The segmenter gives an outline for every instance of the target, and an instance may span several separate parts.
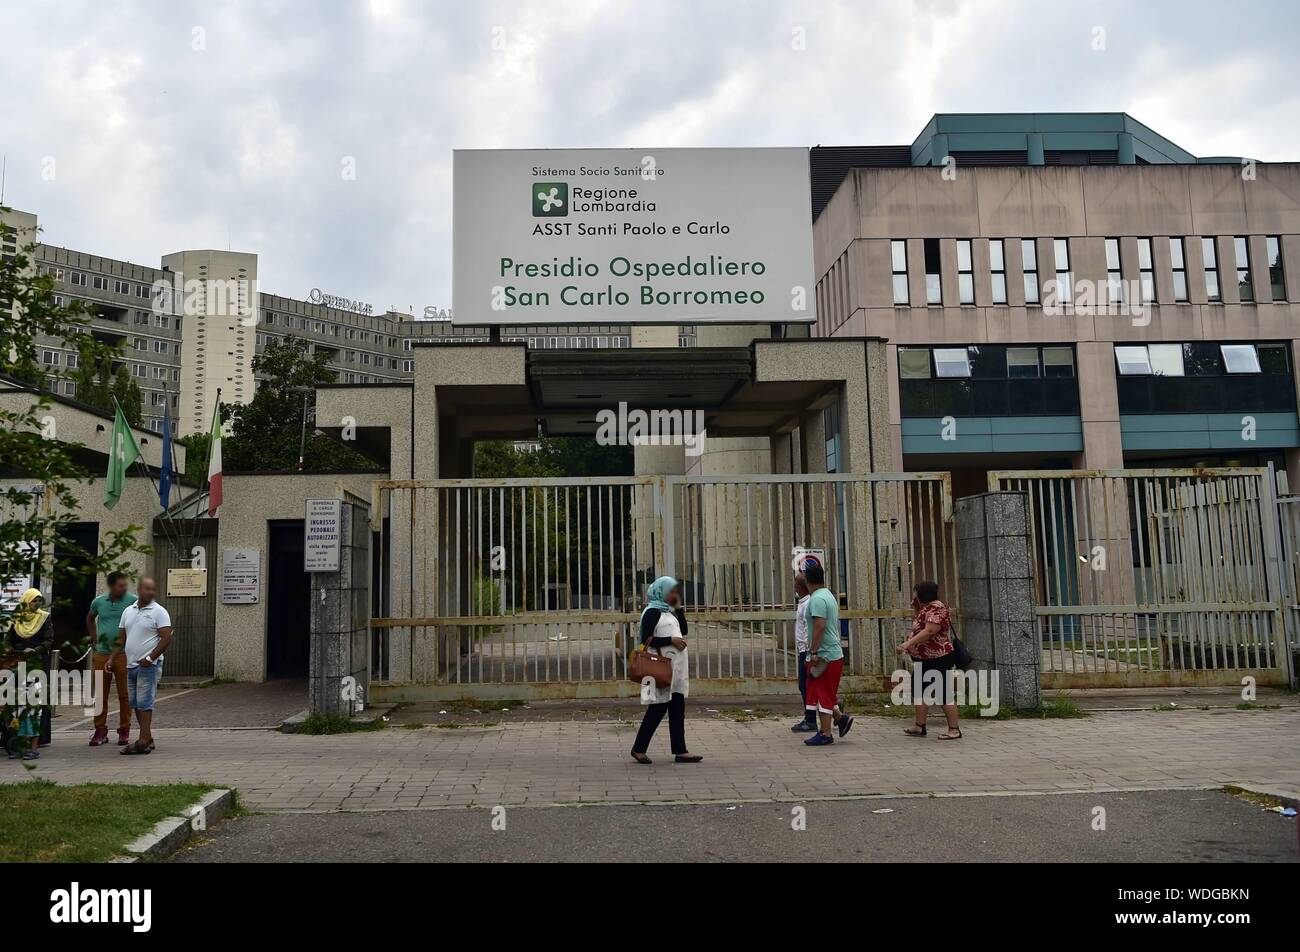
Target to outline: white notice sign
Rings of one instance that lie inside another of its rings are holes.
[[[258,602],[260,589],[260,550],[249,548],[227,548],[222,550],[221,598],[222,604],[252,604]]]
[[[309,572],[338,572],[340,567],[341,523],[341,499],[307,499],[304,526],[304,571]]]

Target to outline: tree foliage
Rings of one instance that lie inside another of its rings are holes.
[[[222,444],[223,470],[240,472],[296,470],[303,431],[304,396],[307,412],[304,472],[340,471],[369,472],[382,470],[382,466],[351,447],[315,431],[315,387],[335,382],[334,372],[328,368],[328,354],[308,352],[306,342],[294,336],[272,340],[251,364],[259,379],[253,399],[247,404],[222,404],[222,419],[230,424]],[[206,469],[206,444],[202,457]]]
[[[572,566],[598,565],[605,538],[629,538],[630,530],[629,496],[598,487],[549,489],[523,486],[477,497],[479,524],[497,527],[494,539],[531,538],[531,549],[548,553],[554,560],[554,584],[550,592],[529,581],[525,572],[491,576],[490,554],[482,555],[480,569],[491,584],[503,587],[509,606],[522,611],[574,606],[582,569],[575,574]],[[509,441],[485,441],[475,445],[474,476],[484,478],[541,478],[575,476],[629,476],[634,468],[632,447],[599,445],[594,438],[566,437],[542,437],[522,448]],[[615,529],[610,519],[622,520],[622,528]]]
[[[631,446],[598,444],[594,438],[574,437],[541,437],[526,448],[517,448],[512,441],[484,441],[475,445],[474,473],[477,478],[589,476],[623,476],[633,474],[633,450]]]
[[[102,411],[114,413],[114,401],[121,406],[125,417],[132,426],[141,426],[143,421],[143,403],[140,389],[124,363],[119,364],[118,370],[114,373],[111,359],[89,359],[82,357],[72,377],[76,384],[76,394],[79,401]]]
[[[26,576],[33,566],[32,551],[40,552],[40,571],[56,588],[111,571],[130,571],[126,559],[129,553],[150,551],[138,539],[144,528],[133,525],[101,533],[98,552],[85,551],[66,536],[70,526],[79,520],[76,486],[95,477],[79,461],[83,445],[60,440],[49,396],[35,393],[28,404],[0,407],[0,460],[14,485],[0,491],[0,578]],[[32,266],[34,245],[28,244],[11,255],[0,255],[0,376],[38,386],[45,380],[38,355],[40,337],[53,338],[93,366],[112,360],[114,351],[94,338],[88,328],[88,313],[80,302],[56,304],[53,278]],[[7,626],[9,610],[0,605],[0,626]],[[12,227],[0,225],[7,238],[14,235]]]

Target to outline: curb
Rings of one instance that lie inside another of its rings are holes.
[[[1261,796],[1270,797],[1277,800],[1290,807],[1300,809],[1300,798],[1295,791],[1272,788],[1256,784],[1235,781],[1225,785],[1224,789],[1230,792],[1237,790]]]
[[[165,818],[157,823],[150,831],[124,847],[124,855],[114,858],[112,862],[134,863],[143,860],[159,860],[170,856],[187,843],[196,832],[203,832],[228,815],[234,804],[234,795],[231,789],[217,789],[209,792],[178,815]]]
[[[368,705],[363,712],[350,718],[351,724],[359,726],[368,726],[387,717],[399,705],[395,702]],[[283,720],[279,728],[281,733],[291,734],[298,733],[303,723],[310,715],[310,710],[306,709]]]

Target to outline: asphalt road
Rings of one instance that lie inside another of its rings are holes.
[[[1153,791],[1149,792],[1071,795],[840,800],[804,803],[806,830],[792,830],[795,804],[773,803],[511,808],[504,812],[505,830],[493,830],[494,813],[486,809],[429,810],[359,813],[251,815],[222,822],[202,841],[174,857],[173,862],[611,862],[643,860],[647,853],[661,859],[691,862],[761,861],[1080,862],[1298,862],[1296,822],[1218,791]],[[1105,808],[1105,830],[1093,830],[1095,806]]]

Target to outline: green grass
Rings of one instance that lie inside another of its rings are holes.
[[[1022,719],[1066,719],[1087,717],[1090,713],[1066,698],[1051,698],[1045,700],[1039,708],[1015,710],[1001,706],[997,713],[990,717],[980,716],[980,707],[973,705],[960,705],[957,710],[961,719],[999,720]],[[891,704],[887,706],[881,695],[849,695],[844,700],[850,713],[857,715],[909,718],[914,717],[914,708],[910,705],[899,706]],[[931,706],[931,718],[941,711],[937,706]]]
[[[525,701],[516,699],[498,700],[466,697],[439,703],[440,713],[459,715],[490,712],[498,713],[504,710],[511,710],[526,705]]]
[[[312,735],[322,735],[383,730],[384,722],[378,719],[358,723],[343,715],[331,715],[312,711],[297,729],[296,733]]]
[[[718,711],[717,717],[740,723],[773,718],[778,716],[775,711],[762,707],[757,707],[746,709],[738,707],[726,707]]]
[[[148,832],[158,821],[180,813],[214,787],[198,784],[139,785],[115,784],[57,785],[49,781],[37,780],[0,786],[0,862],[66,862],[97,863],[106,861],[138,837]]]

